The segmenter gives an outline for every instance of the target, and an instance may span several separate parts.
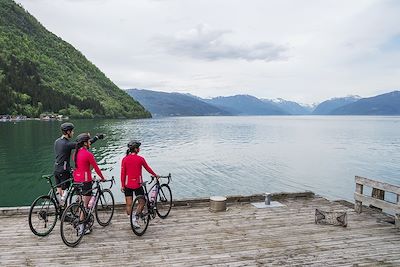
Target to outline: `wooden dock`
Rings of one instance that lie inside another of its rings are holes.
[[[57,265],[98,266],[257,266],[400,266],[400,231],[395,229],[389,218],[380,212],[367,208],[360,214],[355,213],[352,205],[345,202],[332,202],[307,192],[306,194],[275,194],[272,199],[277,200],[286,206],[281,207],[258,209],[247,201],[262,201],[262,196],[254,196],[250,198],[230,198],[225,212],[211,213],[207,202],[202,200],[177,202],[169,217],[164,220],[157,218],[151,221],[148,229],[144,236],[136,237],[131,230],[128,218],[121,207],[117,210],[110,226],[104,228],[95,223],[93,232],[85,236],[80,244],[75,248],[69,248],[63,244],[59,231],[59,221],[49,237],[40,238],[32,234],[29,228],[26,214],[15,215],[9,210],[0,216],[0,266],[53,266]],[[315,225],[314,220],[315,208],[326,210],[346,210],[348,215],[348,228],[328,225]]]

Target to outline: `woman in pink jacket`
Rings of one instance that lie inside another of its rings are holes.
[[[93,155],[88,149],[90,148],[91,144],[89,140],[91,138],[89,133],[83,133],[78,135],[76,140],[77,144],[74,155],[75,167],[73,174],[74,182],[83,183],[82,191],[83,193],[83,199],[86,209],[92,195],[92,189],[93,181],[91,171],[93,167],[103,182],[105,178],[99,168]],[[81,225],[79,230],[83,231],[83,225]]]
[[[126,211],[129,216],[131,212],[133,197],[133,192],[136,196],[145,194],[141,184],[143,182],[142,177],[142,166],[148,172],[154,176],[158,177],[157,174],[153,171],[144,158],[138,155],[140,148],[141,143],[137,141],[133,140],[128,143],[128,149],[126,155],[123,159],[121,163],[121,191],[125,194],[126,206]],[[133,211],[137,214],[141,212],[145,204],[143,200],[139,200],[138,211]],[[132,216],[132,220],[133,225],[137,227],[136,218],[135,216]]]

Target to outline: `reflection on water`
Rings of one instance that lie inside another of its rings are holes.
[[[127,142],[132,139],[142,140],[141,154],[156,172],[164,176],[171,171],[173,179],[172,184],[174,198],[205,197],[212,195],[226,195],[249,194],[268,192],[290,192],[310,190],[329,198],[352,200],[354,189],[354,176],[359,175],[399,185],[400,161],[400,117],[379,117],[269,116],[256,116],[254,117],[191,117],[136,120],[79,120],[73,121],[76,126],[76,135],[81,132],[106,133],[106,139],[98,141],[92,148],[93,153],[107,176],[115,175],[117,183],[113,191],[118,202],[123,201],[123,195],[119,191],[120,183],[119,176],[121,160],[125,154]],[[0,177],[2,185],[0,189],[0,206],[29,205],[36,196],[47,192],[48,185],[40,179],[40,175],[51,173],[53,165],[53,142],[59,135],[59,122],[26,121],[17,123],[0,123]],[[150,178],[146,172],[143,177]]]

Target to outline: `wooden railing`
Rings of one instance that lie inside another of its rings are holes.
[[[400,187],[386,183],[377,181],[362,177],[356,176],[355,175],[356,191],[354,194],[355,202],[355,210],[358,214],[362,212],[362,205],[368,204],[373,206],[384,210],[391,211],[395,214],[395,223],[396,227],[400,228]],[[397,197],[396,203],[389,202],[384,199],[385,192],[389,192],[394,193]],[[363,194],[364,185],[372,188],[372,196],[368,196]]]

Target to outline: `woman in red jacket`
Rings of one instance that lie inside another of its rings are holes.
[[[144,167],[148,172],[154,176],[159,177],[149,166],[144,158],[138,155],[140,148],[141,143],[137,141],[130,141],[128,144],[128,149],[125,156],[122,161],[121,166],[121,191],[125,194],[126,206],[126,211],[129,216],[132,212],[131,209],[133,198],[133,191],[136,196],[145,194],[141,184],[143,182],[142,177],[142,167]],[[137,212],[141,212],[145,204],[142,199],[139,203]],[[136,221],[132,221],[133,225],[137,226]],[[132,216],[132,220],[135,220],[135,216]]]
[[[88,149],[89,149],[91,145],[90,138],[90,134],[86,133],[81,133],[83,134],[78,135],[76,141],[77,143],[74,156],[75,166],[74,173],[73,171],[74,182],[83,183],[83,199],[86,209],[92,195],[92,186],[93,184],[91,171],[93,167],[103,182],[105,178],[99,168],[93,155]],[[83,231],[83,225],[80,226],[80,231]],[[86,233],[90,232],[88,228]]]

